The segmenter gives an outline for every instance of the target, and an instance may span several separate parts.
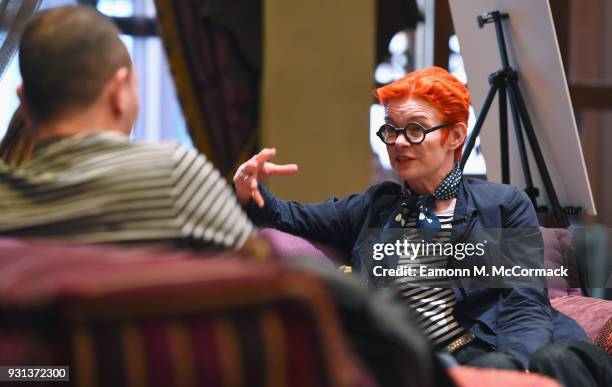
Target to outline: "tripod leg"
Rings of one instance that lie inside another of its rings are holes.
[[[510,182],[509,148],[508,131],[507,102],[506,86],[503,83],[499,88],[498,98],[499,106],[500,132],[500,154],[501,160],[502,182],[504,184],[509,184]]]
[[[492,102],[497,91],[498,87],[496,83],[491,83],[490,87],[487,94],[484,102],[479,113],[476,121],[464,149],[460,163],[461,170],[463,170],[471,152],[472,151],[485,119]]]
[[[550,201],[555,219],[560,227],[566,227],[570,225],[566,214],[564,214],[560,204],[544,159],[536,137],[534,129],[529,117],[525,103],[517,83],[516,78],[511,78],[508,84],[511,88],[516,98],[517,105],[521,119],[524,125],[526,135],[531,148],[545,187],[547,195]]]
[[[508,93],[515,131],[523,173],[526,185],[526,192],[530,198],[534,207],[537,208],[537,204],[536,199],[538,195],[538,190],[534,187],[527,155],[524,137],[517,104],[516,97],[513,92],[512,88],[507,88]]]

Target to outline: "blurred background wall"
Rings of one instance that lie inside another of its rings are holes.
[[[264,0],[264,47],[261,121],[261,147],[277,147],[278,153],[277,161],[283,163],[295,162],[301,167],[297,175],[273,178],[268,184],[274,193],[282,197],[303,201],[319,201],[330,195],[340,196],[363,191],[372,181],[372,152],[368,144],[369,108],[372,102],[375,26],[375,2],[368,0],[340,0],[336,1],[318,0]]]

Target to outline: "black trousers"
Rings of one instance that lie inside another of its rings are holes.
[[[539,349],[529,361],[529,371],[554,378],[566,387],[583,386],[603,387],[612,386],[612,358],[605,351],[586,341],[572,340],[549,344]],[[520,361],[511,355],[495,351],[491,346],[480,340],[476,339],[471,343],[459,349],[451,355],[461,364],[484,368],[491,368],[515,370],[525,370]]]

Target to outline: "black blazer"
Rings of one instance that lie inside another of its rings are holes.
[[[247,207],[247,212],[256,224],[268,226],[306,238],[326,243],[346,252],[353,269],[368,285],[378,288],[388,286],[388,280],[373,275],[373,267],[378,264],[393,269],[397,264],[397,258],[391,257],[382,261],[373,261],[371,254],[364,254],[375,237],[372,231],[381,229],[403,200],[401,186],[392,182],[385,182],[370,187],[365,193],[351,195],[341,199],[332,198],[318,204],[305,204],[277,199],[264,187],[260,185],[260,190],[265,201],[265,208],[258,208],[252,201]],[[545,288],[532,286],[495,288],[474,286],[460,280],[454,284],[454,291],[457,301],[454,312],[455,319],[466,329],[498,350],[516,356],[526,367],[531,356],[536,350],[548,343],[568,338],[588,340],[587,336],[573,319],[552,308]],[[476,179],[464,179],[457,196],[451,234],[451,242],[477,241],[481,230],[532,230],[527,232],[532,237],[535,229],[539,236],[538,223],[534,209],[526,194],[513,186],[498,184]],[[541,247],[520,235],[514,235],[504,243],[512,247],[511,260],[515,260],[520,266],[543,267]],[[483,256],[471,261],[461,261],[449,260],[449,267],[478,264],[489,265],[499,263],[499,257],[505,253],[499,245],[491,243]]]

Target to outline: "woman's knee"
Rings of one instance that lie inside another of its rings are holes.
[[[532,357],[530,361],[529,368],[533,370],[573,364],[581,359],[589,358],[596,354],[597,348],[592,344],[585,341],[577,340],[569,340],[561,342],[549,344],[539,349]]]

